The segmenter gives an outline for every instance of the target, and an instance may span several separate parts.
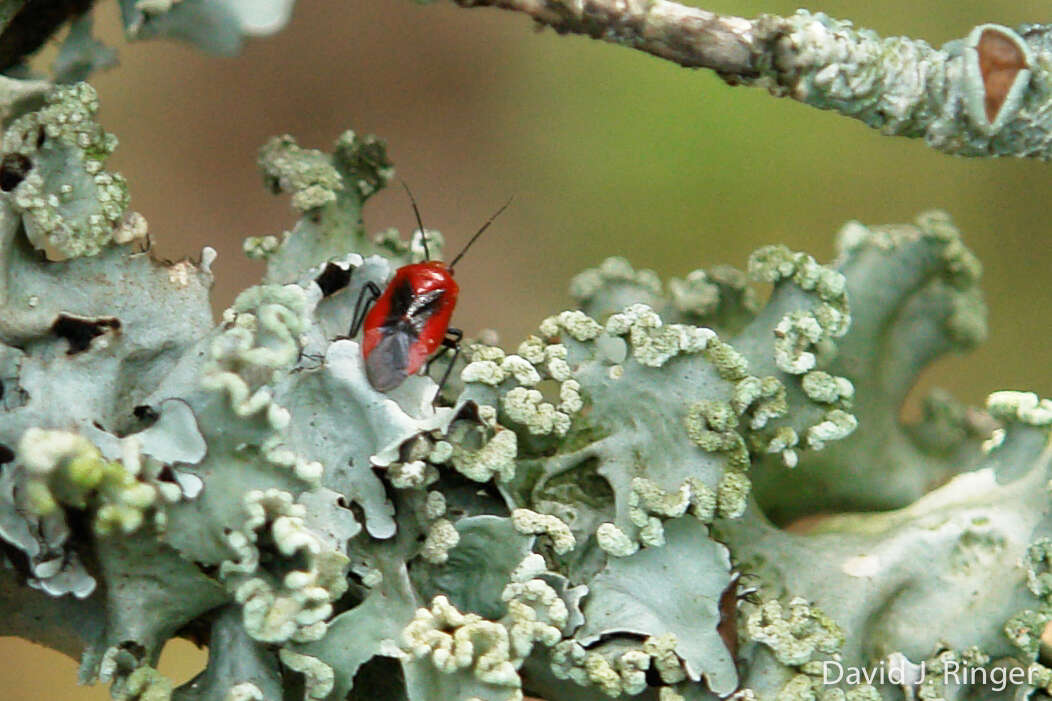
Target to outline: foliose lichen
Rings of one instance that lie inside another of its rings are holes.
[[[393,176],[379,141],[346,132],[329,155],[276,138],[260,154],[266,184],[292,196],[299,221],[288,233],[252,240],[245,249],[267,261],[267,273],[213,323],[207,298],[214,252],[176,263],[156,262],[127,232],[126,198],[93,178],[114,144],[94,122],[94,93],[77,85],[55,89],[38,107],[11,120],[3,137],[26,162],[22,179],[0,197],[0,519],[3,631],[27,635],[81,659],[82,681],[108,680],[117,699],[435,699],[607,698],[706,699],[969,697],[980,688],[933,679],[822,681],[827,667],[1026,669],[1042,688],[1052,683],[1039,638],[1052,615],[1047,511],[1052,403],[1028,392],[994,392],[985,408],[967,408],[943,393],[929,397],[919,422],[902,423],[899,408],[919,372],[941,354],[973,347],[985,332],[978,264],[945,214],[928,213],[909,225],[843,228],[838,259],[828,266],[779,245],[759,249],[743,272],[719,266],[667,282],[614,258],[574,280],[577,307],[551,315],[512,352],[479,341],[471,345],[444,392],[424,373],[384,395],[367,381],[359,340],[344,336],[362,290],[422,256],[421,240],[363,233],[361,204]],[[179,634],[209,643],[208,667],[178,687],[155,672],[164,643]],[[46,229],[24,200],[24,186],[52,192],[79,177]],[[839,512],[798,533],[779,525],[822,512]],[[763,304],[753,283],[772,287]],[[427,233],[433,255],[441,237]]]

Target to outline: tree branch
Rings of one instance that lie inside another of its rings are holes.
[[[1052,158],[1052,74],[1035,58],[1052,46],[1049,25],[1026,25],[1017,31],[996,24],[979,25],[965,38],[935,49],[924,41],[900,37],[882,38],[870,30],[853,28],[852,23],[802,11],[788,17],[764,15],[752,20],[721,15],[663,0],[453,0],[463,7],[487,6],[522,12],[561,33],[575,33],[640,50],[687,67],[713,69],[731,84],[753,84],[768,88],[775,96],[788,96],[818,108],[833,110],[858,119],[887,134],[922,138],[935,149],[959,155]]]
[[[594,38],[631,47],[691,68],[709,68],[724,74],[742,76],[758,76],[752,64],[756,51],[756,39],[754,22],[741,18],[723,16],[700,9],[662,0],[643,2],[636,0],[584,0],[580,2],[551,2],[544,0],[454,0],[463,7],[489,6],[526,13],[540,24],[550,26],[560,33],[584,34]]]

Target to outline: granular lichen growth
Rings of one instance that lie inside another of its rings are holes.
[[[944,393],[932,395],[918,424],[902,424],[899,408],[919,372],[941,354],[974,347],[985,331],[978,264],[945,214],[931,212],[904,226],[845,225],[831,265],[778,245],[760,248],[741,271],[718,265],[670,282],[613,258],[573,280],[576,308],[554,313],[513,350],[472,343],[443,396],[427,375],[413,376],[389,395],[376,392],[365,376],[358,339],[343,337],[363,287],[382,284],[422,252],[391,229],[369,238],[361,221],[361,205],[393,176],[380,140],[345,132],[328,154],[279,136],[259,154],[266,186],[291,196],[297,224],[246,241],[246,251],[268,263],[263,282],[243,291],[215,324],[209,310],[211,248],[197,261],[161,262],[142,252],[146,221],[130,212],[123,179],[101,168],[116,142],[97,125],[95,91],[78,83],[55,89],[7,123],[0,177],[0,522],[3,631],[50,645],[80,660],[82,681],[106,680],[117,699],[220,701],[271,699],[591,699],[629,697],[659,699],[898,698],[901,690],[888,683],[821,685],[822,665],[1018,664],[1052,679],[1038,641],[1052,615],[1047,498],[1052,402],[1027,392],[994,392],[985,408],[965,408]],[[179,687],[155,670],[164,643],[180,634],[209,645],[208,667]],[[775,526],[802,515],[867,511],[827,518],[805,535]],[[969,699],[929,680],[908,693]],[[984,106],[994,126],[1013,98],[1010,88],[1002,103]],[[773,288],[761,305],[753,283]]]

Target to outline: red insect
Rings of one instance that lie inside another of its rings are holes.
[[[352,338],[364,326],[362,349],[368,381],[377,391],[386,392],[398,387],[410,375],[416,373],[439,347],[453,351],[453,357],[439,385],[444,385],[459,354],[462,331],[448,326],[460,289],[453,278],[453,268],[470,247],[509,204],[509,199],[475,234],[450,264],[429,260],[398,268],[382,294],[377,284],[367,282],[357,302],[349,334]],[[415,200],[407,186],[403,183],[412,204],[422,238],[426,257],[430,258],[426,234]]]

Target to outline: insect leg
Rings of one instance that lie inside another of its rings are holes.
[[[309,369],[314,370],[320,367],[324,361],[324,355],[309,353],[301,350],[298,358],[297,365],[291,372],[296,373],[308,369],[304,364],[301,364],[304,359],[308,359],[317,364]]]
[[[439,383],[438,391],[435,398],[440,394],[446,383],[459,356],[461,350],[460,343],[463,337],[463,333],[460,329],[449,327],[442,342],[442,350],[429,361],[425,372],[429,372],[431,364],[451,350],[453,351],[452,357]]]
[[[369,309],[372,305],[381,295],[381,290],[376,284],[370,281],[365,283],[356,302],[355,309],[348,335],[348,337],[354,337],[360,330]]]

